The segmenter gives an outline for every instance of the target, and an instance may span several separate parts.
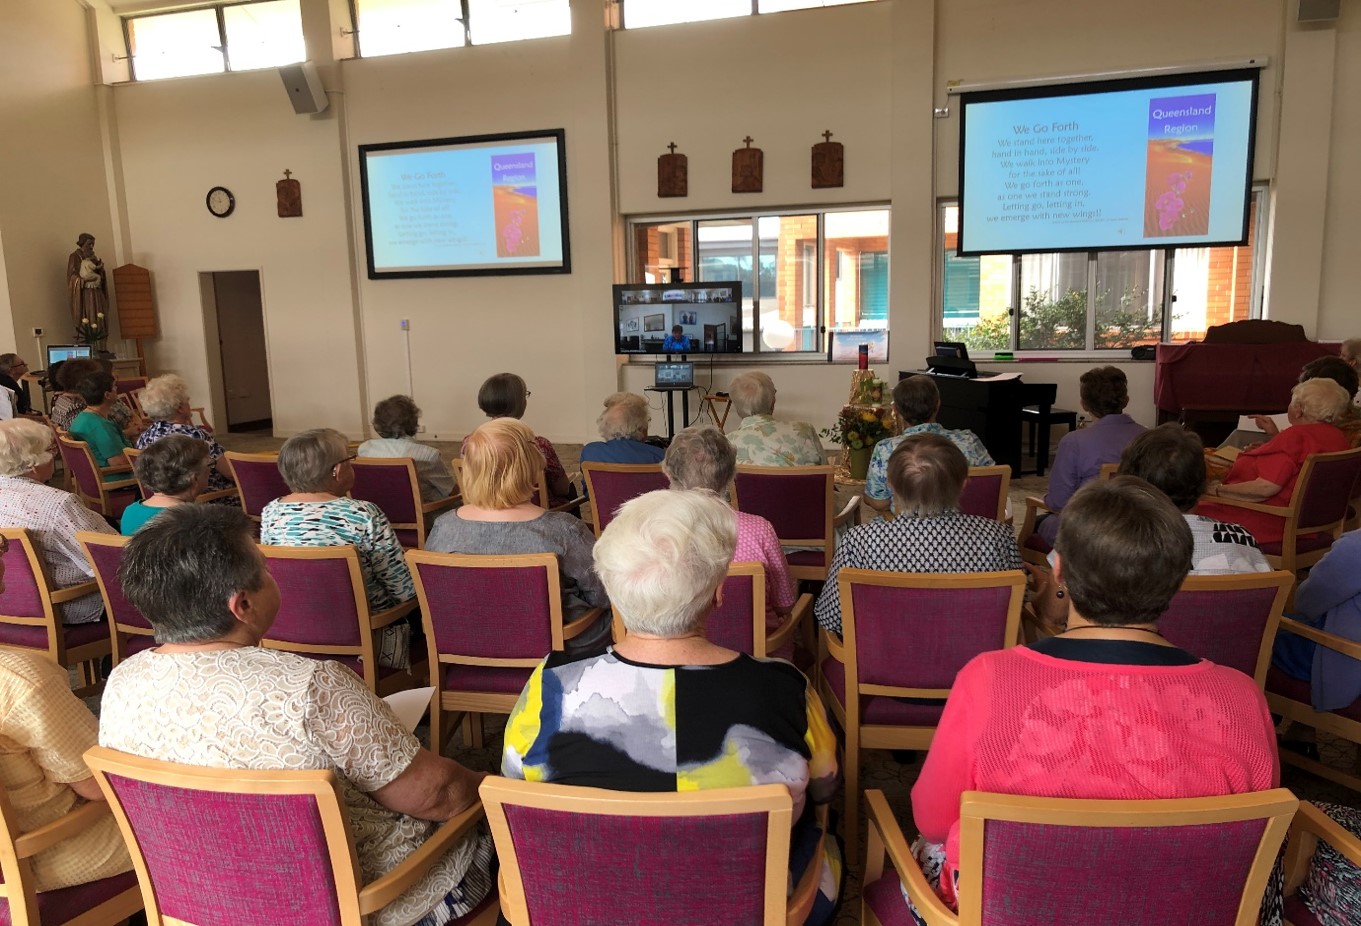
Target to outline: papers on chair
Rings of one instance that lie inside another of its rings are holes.
[[[393,711],[401,725],[409,732],[413,732],[429,708],[434,690],[433,686],[398,691],[383,698]]]

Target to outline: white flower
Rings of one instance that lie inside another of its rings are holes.
[[[98,318],[103,318],[105,314],[106,313],[100,312],[98,312],[97,315]]]
[[[81,323],[84,324],[89,324],[89,319],[85,317],[81,317]]]

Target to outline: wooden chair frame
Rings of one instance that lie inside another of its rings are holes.
[[[132,477],[130,464],[105,467],[98,467],[88,443],[74,439],[58,431],[58,442],[73,452],[84,454],[88,461],[92,470],[99,476],[99,497],[89,496],[81,487],[79,479],[72,473],[70,479],[74,493],[87,507],[106,518],[115,517],[115,510],[110,495],[110,491],[137,486],[136,480]],[[125,474],[125,478],[107,482],[103,477],[110,474]]]
[[[250,514],[244,491],[241,487],[241,482],[235,466],[236,461],[256,463],[273,463],[277,469],[278,453],[245,453],[234,451],[227,451],[224,455],[232,472],[232,479],[235,484],[235,489],[241,502],[241,509],[253,521],[258,525],[261,520],[261,516],[257,514]]]
[[[62,588],[54,588],[46,567],[25,528],[0,528],[0,532],[11,545],[20,545],[38,582],[43,617],[4,616],[4,623],[46,628],[49,644],[43,654],[57,664],[64,667],[79,666],[81,685],[73,692],[79,697],[88,697],[101,693],[104,683],[99,674],[99,664],[103,657],[111,654],[110,641],[106,639],[70,649],[66,647],[63,626],[55,606],[99,591],[99,586],[93,579]],[[28,652],[39,652],[26,647],[8,647]]]
[[[180,926],[184,922],[163,915],[136,833],[107,778],[110,774],[165,786],[232,794],[296,795],[314,797],[330,855],[329,859],[337,890],[341,923],[345,926],[365,926],[371,914],[390,903],[420,880],[459,839],[474,829],[484,816],[481,804],[475,804],[442,824],[421,846],[387,874],[363,886],[355,845],[336,777],[330,770],[282,771],[207,768],[148,759],[97,746],[83,755],[106,797],[128,847],[141,890],[149,926]],[[489,926],[496,921],[497,905],[494,901],[474,922],[475,926]]]
[[[592,505],[592,525],[596,538],[599,538],[603,530],[599,513],[595,508],[598,495],[593,477],[593,473],[651,473],[664,474],[661,463],[649,464],[617,464],[593,462],[581,463],[581,470],[586,488],[586,493]]]
[[[1300,803],[1286,788],[1253,793],[1199,798],[1127,801],[1042,798],[969,791],[962,794],[961,805],[958,913],[952,911],[928,884],[881,790],[866,790],[870,831],[863,885],[871,884],[882,876],[886,854],[927,926],[982,926],[982,901],[984,829],[989,820],[1054,825],[1132,828],[1206,825],[1260,819],[1267,821],[1240,900],[1235,926],[1256,926],[1261,900],[1281,844]],[[862,922],[868,926],[880,926],[880,922],[862,901]]]
[[[357,469],[363,467],[404,468],[408,473],[415,510],[421,513],[422,517],[416,522],[390,522],[394,530],[411,530],[417,533],[417,549],[423,549],[427,536],[427,522],[430,517],[454,506],[460,501],[460,495],[457,489],[448,497],[429,502],[422,502],[419,482],[414,460],[410,458],[389,458],[361,457],[351,461],[351,465]]]
[[[736,468],[737,473],[778,478],[822,474],[825,482],[825,511],[823,536],[808,538],[779,538],[783,547],[822,547],[824,551],[824,565],[820,567],[789,564],[787,573],[796,581],[825,581],[835,548],[837,529],[849,524],[854,525],[858,517],[861,497],[857,495],[839,512],[835,511],[835,467],[830,465],[786,467],[770,467],[739,464]],[[735,481],[732,496],[732,504],[735,509],[742,510]]]
[[[1298,536],[1327,532],[1335,539],[1340,536],[1348,514],[1347,506],[1343,504],[1341,517],[1333,521],[1315,525],[1303,525],[1299,523],[1300,509],[1315,467],[1319,461],[1335,461],[1361,457],[1361,446],[1343,451],[1311,454],[1306,457],[1296,481],[1290,502],[1287,506],[1273,506],[1216,495],[1202,496],[1202,501],[1268,514],[1283,520],[1283,534],[1281,544],[1281,554],[1264,554],[1272,567],[1295,573],[1320,561],[1331,547],[1299,553],[1296,549]],[[1354,483],[1353,496],[1357,489]]]
[[[488,692],[455,692],[442,690],[442,665],[460,665],[513,668],[534,668],[547,654],[531,658],[509,658],[466,656],[439,653],[432,618],[432,605],[418,568],[421,564],[467,568],[543,568],[546,574],[552,651],[562,651],[566,641],[578,635],[592,625],[604,611],[594,607],[572,622],[564,623],[558,558],[553,553],[504,555],[439,553],[422,550],[407,550],[405,556],[416,590],[427,642],[429,680],[434,686],[430,714],[430,740],[432,752],[441,753],[452,730],[444,731],[444,711],[461,712],[465,745],[479,748],[482,744],[482,713],[510,714],[520,695]]]
[[[968,478],[985,478],[995,476],[1000,476],[1001,480],[995,520],[1003,523],[1007,522],[1006,510],[1009,499],[1009,492],[1011,476],[1011,468],[1008,464],[977,467],[970,467],[968,471]]]
[[[1361,721],[1354,720],[1335,712],[1316,712],[1311,703],[1294,700],[1268,690],[1265,695],[1271,711],[1289,720],[1347,740],[1361,747]],[[1277,631],[1292,633],[1356,660],[1361,660],[1361,643],[1305,624],[1288,617],[1281,617]],[[1361,792],[1361,754],[1358,758],[1356,770],[1350,773],[1331,767],[1292,750],[1282,749],[1279,756],[1282,762],[1304,769],[1318,776]]]
[[[531,501],[540,507],[553,512],[567,512],[579,509],[587,500],[585,496],[578,496],[560,505],[550,507],[546,503],[548,496],[546,484],[546,467],[540,467],[538,471]],[[457,493],[461,498],[463,482],[463,462],[461,457],[456,457],[451,460],[451,468],[454,474],[457,487]]]
[[[411,686],[413,677],[419,672],[419,663],[413,662],[411,676],[398,671],[382,680],[378,678],[377,649],[374,644],[375,633],[408,615],[417,607],[417,599],[410,599],[384,611],[372,612],[367,601],[367,594],[357,551],[352,545],[325,547],[302,547],[258,545],[266,560],[344,560],[348,570],[351,588],[360,622],[359,644],[354,646],[292,642],[273,639],[267,636],[261,642],[261,647],[300,654],[341,655],[361,658],[364,682],[370,690],[382,696]]]
[[[127,448],[124,452],[132,466],[132,473],[142,500],[149,499],[154,493],[145,486],[136,475],[135,463],[137,459],[144,451],[143,449]],[[219,499],[238,495],[237,489],[233,487],[219,490],[206,491],[195,497],[194,502],[199,503],[208,503]]]
[[[110,812],[109,806],[101,802],[82,802],[53,821],[27,833],[18,836],[13,810],[6,790],[0,787],[0,868],[4,881],[0,886],[0,898],[8,904],[8,921],[15,926],[41,926],[31,858],[70,838],[80,835]],[[143,908],[140,889],[135,885],[81,914],[65,921],[64,926],[114,926]]]
[[[54,462],[54,472],[60,471],[60,488],[67,491],[71,491],[72,476],[61,455],[58,440],[62,434],[47,414],[41,413],[41,420],[49,429],[53,437],[52,451]]]
[[[1284,857],[1284,895],[1288,898],[1296,893],[1307,877],[1313,856],[1320,840],[1328,844],[1354,866],[1361,868],[1361,840],[1328,816],[1317,806],[1309,802],[1301,802],[1290,827]]]
[[[859,751],[863,749],[928,749],[935,733],[935,726],[904,726],[861,723],[861,696],[946,700],[951,688],[922,688],[861,684],[859,678],[852,586],[857,584],[893,588],[965,589],[1009,588],[1010,596],[1002,646],[1006,649],[1021,642],[1021,608],[1026,587],[1026,574],[1020,570],[959,574],[894,573],[845,568],[837,574],[842,618],[842,640],[823,629],[820,634],[822,651],[844,665],[845,709],[819,671],[819,689],[824,704],[840,725],[845,735],[844,758],[845,807],[843,824],[848,862],[854,863],[859,851]],[[822,667],[821,654],[816,663]]]
[[[793,802],[785,785],[772,784],[688,792],[651,793],[625,792],[566,785],[534,783],[492,776],[483,781],[480,792],[501,863],[500,881],[503,916],[514,926],[529,926],[527,903],[518,857],[505,811],[506,804],[544,810],[606,816],[655,817],[694,817],[760,813],[768,814],[763,923],[767,926],[795,926],[804,922],[815,899],[820,868],[819,849],[793,893],[787,896]]]
[[[109,591],[103,574],[95,567],[95,579],[104,604],[105,612],[110,628],[112,666],[117,666],[124,658],[124,636],[154,636],[154,631],[146,628],[115,622]],[[131,538],[120,535],[81,531],[76,536],[93,568],[94,560],[90,553],[90,546],[95,545],[112,547],[125,547]]]

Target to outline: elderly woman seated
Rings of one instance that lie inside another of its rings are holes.
[[[730,435],[739,463],[760,466],[789,466],[820,465],[825,462],[822,446],[813,426],[805,422],[780,420],[773,417],[776,395],[774,383],[766,373],[751,372],[736,376],[728,386],[733,412],[739,420],[739,427]]]
[[[527,401],[531,394],[523,378],[513,373],[499,373],[488,378],[479,389],[478,396],[479,407],[487,417],[492,419],[504,417],[521,419],[527,411]],[[571,501],[575,496],[574,489],[551,441],[544,437],[535,435],[534,442],[544,459],[545,475],[549,498],[548,507],[555,507]]]
[[[959,500],[969,469],[963,454],[951,440],[935,434],[918,434],[903,440],[888,459],[887,478],[898,516],[892,520],[878,519],[847,531],[834,555],[828,576],[813,611],[819,624],[832,633],[841,635],[841,607],[836,579],[841,569],[849,568],[916,573],[967,573],[1022,569],[1022,563],[1014,534],[1008,526],[994,520],[959,512]]]
[[[1347,450],[1351,446],[1348,438],[1334,423],[1348,413],[1352,401],[1343,388],[1331,379],[1317,378],[1300,383],[1293,388],[1288,414],[1290,426],[1259,446],[1241,452],[1221,482],[1211,487],[1208,493],[1212,497],[1265,504],[1284,508],[1290,503],[1298,476],[1306,458],[1312,454]],[[1278,543],[1282,540],[1284,519],[1249,509],[1206,501],[1197,506],[1197,512],[1212,518],[1241,525],[1249,530],[1259,543]]]
[[[1343,358],[1334,356],[1323,356],[1310,361],[1304,365],[1298,379],[1300,383],[1313,379],[1328,379],[1339,384],[1354,403],[1332,422],[1345,434],[1353,447],[1361,443],[1361,408],[1356,407],[1356,399],[1361,382],[1355,368]],[[1254,416],[1254,421],[1269,438],[1276,436],[1281,431],[1275,420],[1269,416]]]
[[[534,671],[506,726],[502,772],[507,777],[635,791],[674,791],[780,783],[788,786],[794,801],[795,831],[791,859],[816,842],[818,832],[810,804],[829,802],[837,787],[836,742],[819,699],[796,668],[780,660],[761,661],[717,646],[704,639],[704,621],[714,608],[738,539],[731,509],[710,492],[666,490],[649,493],[625,503],[595,546],[595,565],[628,631],[624,639],[602,653],[583,655],[552,654]],[[836,899],[838,862],[832,855],[822,857],[821,895],[808,922],[824,922]],[[836,853],[830,837],[824,844],[828,853]]]
[[[1204,661],[1170,644],[1157,632],[1157,623],[1191,566],[1194,544],[1185,518],[1162,493],[1135,477],[1119,476],[1084,487],[1066,505],[1058,538],[1056,572],[1069,606],[1065,632],[1034,644],[982,654],[966,665],[956,678],[912,797],[913,818],[921,835],[912,850],[940,895],[953,906],[960,855],[960,795],[971,790],[1031,796],[1120,800],[1197,797],[1251,792],[1277,787],[1279,776],[1274,730],[1264,696],[1248,675]]]
[[[98,468],[121,467],[123,472],[106,473],[102,478],[106,481],[115,481],[126,478],[129,461],[123,451],[133,445],[111,417],[113,408],[122,404],[115,390],[115,381],[112,374],[100,371],[84,377],[75,388],[85,401],[85,408],[77,414],[70,424],[69,432],[71,439],[86,442]]]
[[[54,450],[51,429],[29,419],[0,420],[0,525],[26,528],[54,587],[65,588],[94,579],[93,569],[75,536],[80,530],[112,534],[116,532],[101,517],[85,507],[75,495],[45,484],[54,474]],[[57,606],[62,622],[69,625],[92,622],[102,618],[103,604],[98,590]]]
[[[432,552],[475,554],[511,554],[552,553],[558,557],[565,622],[570,622],[591,609],[609,607],[609,602],[591,564],[591,552],[595,541],[591,529],[570,513],[546,511],[531,500],[542,461],[529,428],[514,418],[503,417],[484,423],[464,440],[462,478],[463,506],[438,517],[425,546]],[[609,615],[605,615],[568,642],[572,651],[600,646],[609,635]]]
[[[650,412],[645,398],[634,393],[615,393],[605,400],[605,408],[596,422],[602,440],[585,444],[580,453],[580,462],[624,464],[648,464],[661,462],[665,453],[662,448],[646,442],[650,420]]]
[[[152,420],[146,430],[136,440],[137,449],[144,450],[167,435],[177,434],[186,436],[204,443],[208,451],[211,464],[210,474],[206,491],[215,491],[232,488],[234,484],[233,475],[223,449],[209,429],[193,423],[190,395],[185,381],[176,374],[165,374],[151,379],[141,393],[140,400],[143,409]]]
[[[209,449],[203,442],[183,434],[170,434],[150,445],[135,461],[134,470],[139,484],[153,493],[148,499],[135,501],[124,510],[120,523],[121,534],[133,535],[151,519],[169,507],[191,503],[206,490],[212,465]]]
[[[368,440],[359,445],[358,454],[359,458],[409,458],[414,462],[422,502],[438,501],[451,495],[455,488],[454,477],[437,450],[415,440],[418,431],[421,411],[410,397],[405,395],[395,395],[379,402],[374,409],[372,423],[378,438]]]
[[[721,430],[711,426],[695,426],[678,433],[666,451],[663,468],[673,489],[710,491],[725,502],[729,498],[735,474],[736,457],[734,449]],[[756,562],[763,566],[766,580],[767,628],[774,631],[788,615],[796,600],[795,586],[788,574],[786,556],[774,528],[765,518],[747,512],[735,511],[738,540],[733,562]]]
[[[120,662],[110,675],[101,706],[100,745],[147,758],[220,769],[332,770],[347,810],[359,866],[366,883],[381,877],[418,849],[436,831],[435,822],[448,820],[476,802],[482,775],[424,749],[355,673],[339,664],[260,647],[280,607],[279,591],[253,538],[251,522],[236,509],[189,504],[169,509],[130,540],[119,573],[124,594],[151,622],[159,645]],[[435,926],[468,913],[493,887],[489,869],[493,852],[490,837],[476,831],[453,845],[424,878],[372,917],[379,926]]]

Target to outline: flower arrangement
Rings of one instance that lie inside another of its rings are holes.
[[[87,317],[82,317],[75,330],[75,336],[78,343],[93,345],[102,341],[108,336],[108,328],[105,318],[105,313],[99,311],[93,321]]]
[[[821,436],[834,441],[851,450],[860,450],[872,447],[879,441],[894,434],[893,412],[889,411],[877,412],[873,410],[848,407],[843,409],[836,423],[832,427],[821,430]]]

